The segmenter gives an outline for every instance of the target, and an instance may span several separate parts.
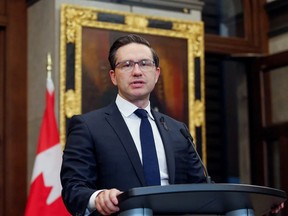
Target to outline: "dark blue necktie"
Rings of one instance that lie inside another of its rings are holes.
[[[143,168],[147,186],[158,185],[160,185],[160,175],[158,161],[157,156],[154,139],[152,129],[148,119],[147,112],[143,109],[138,109],[134,112],[140,119],[141,117],[140,132],[140,138],[141,142],[142,154]]]

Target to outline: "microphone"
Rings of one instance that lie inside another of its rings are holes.
[[[203,163],[203,162],[197,151],[193,142],[193,138],[192,137],[188,131],[188,129],[181,128],[180,131],[182,134],[188,141],[192,146],[197,156],[204,171],[206,178],[206,182],[208,183],[212,183],[211,178],[209,175],[207,170]]]

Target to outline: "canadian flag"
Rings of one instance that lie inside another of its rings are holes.
[[[35,159],[31,182],[30,190],[25,212],[25,216],[63,216],[70,215],[66,209],[62,200],[61,195],[60,171],[62,160],[62,150],[54,110],[54,86],[51,77],[51,73],[48,73],[47,79],[46,100],[46,106],[41,126],[36,158]]]

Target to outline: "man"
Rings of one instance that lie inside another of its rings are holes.
[[[108,106],[85,114],[73,117],[70,122],[61,172],[61,180],[63,188],[62,195],[65,204],[71,215],[83,215],[96,214],[108,215],[119,212],[117,195],[131,188],[158,184],[165,185],[172,184],[201,183],[206,181],[203,168],[192,146],[179,130],[188,130],[185,124],[175,120],[164,114],[151,110],[149,98],[150,94],[158,80],[160,73],[159,60],[156,53],[145,39],[137,35],[129,35],[117,39],[111,47],[109,54],[109,60],[111,67],[109,74],[112,82],[118,89],[118,94],[115,102]],[[137,109],[147,113],[149,122],[152,128],[156,151],[156,172],[152,171],[146,175],[145,159],[142,140],[143,136],[140,130],[143,120],[138,116]],[[156,179],[156,183],[150,183],[150,176]]]

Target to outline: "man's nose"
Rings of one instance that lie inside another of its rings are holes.
[[[142,74],[142,72],[138,63],[139,62],[135,62],[132,72],[134,74]]]

